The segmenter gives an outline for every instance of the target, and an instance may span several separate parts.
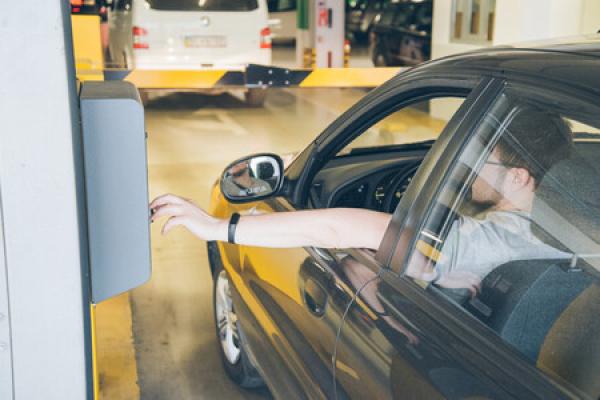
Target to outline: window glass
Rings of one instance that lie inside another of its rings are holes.
[[[383,25],[389,25],[391,24],[394,17],[394,15],[396,11],[399,7],[398,5],[391,3],[389,3],[384,6],[379,23]]]
[[[157,10],[193,11],[250,11],[256,9],[258,5],[256,0],[146,0],[150,7],[151,8]]]
[[[393,149],[394,145],[431,141],[437,138],[451,117],[462,104],[463,98],[443,97],[420,102],[404,108],[377,122],[340,151],[337,155],[342,155],[361,151],[370,148],[389,146]]]
[[[525,360],[561,381],[565,381],[594,398],[600,396],[600,297],[600,168],[597,161],[600,150],[598,111],[574,100],[563,109],[557,106],[555,99],[525,99],[509,90],[497,103],[464,149],[441,190],[417,239],[405,273],[425,288],[462,307],[491,329],[505,342],[519,351]]]
[[[292,11],[296,10],[296,1],[294,0],[269,0],[268,3],[268,8],[269,12],[279,12]]]
[[[418,5],[415,13],[415,23],[418,30],[425,30],[430,31],[432,24],[432,3],[423,3]]]
[[[399,27],[408,27],[411,23],[413,19],[415,10],[415,5],[404,5],[398,7],[395,14],[393,21],[393,25]]]

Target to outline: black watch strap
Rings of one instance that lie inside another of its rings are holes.
[[[228,227],[228,243],[235,244],[235,234],[238,222],[240,218],[240,214],[238,213],[233,213],[230,218],[229,224]]]

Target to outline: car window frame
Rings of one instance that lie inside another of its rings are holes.
[[[468,118],[464,126],[459,127],[459,132],[454,141],[445,148],[434,168],[446,171],[441,177],[430,176],[425,179],[425,184],[430,186],[430,190],[420,191],[418,200],[428,205],[418,210],[418,216],[413,215],[414,224],[409,227],[413,236],[403,241],[408,242],[403,257],[397,257],[403,248],[396,248],[388,270],[382,271],[381,278],[394,287],[401,295],[406,297],[454,334],[457,339],[468,337],[465,343],[475,351],[492,356],[496,363],[503,364],[503,370],[518,372],[510,374],[513,379],[535,394],[546,393],[540,397],[570,396],[575,397],[586,396],[577,387],[557,376],[548,374],[526,360],[522,354],[507,343],[495,332],[479,321],[469,312],[448,300],[443,294],[428,289],[404,274],[404,269],[414,251],[414,245],[427,219],[434,200],[437,199],[461,154],[455,150],[464,147],[467,142],[471,140],[476,133],[478,125],[483,121],[486,112]],[[561,93],[592,105],[597,104],[593,97],[575,93],[569,88],[562,85],[556,86],[550,83],[545,87],[536,86],[531,80],[493,78],[501,83],[500,91],[490,99],[488,94],[488,112],[496,103],[495,99],[505,92],[522,93],[525,98],[543,98],[550,99]]]
[[[309,198],[310,185],[316,175],[330,159],[332,155],[363,132],[367,128],[391,113],[400,109],[411,99],[415,99],[417,94],[436,92],[441,95],[445,94],[449,96],[457,94],[461,91],[466,92],[465,97],[476,88],[480,81],[480,77],[471,75],[459,75],[449,78],[436,74],[406,73],[392,79],[377,89],[372,91],[345,112],[326,128],[324,132],[318,137],[303,151],[299,155],[294,163],[286,171],[286,175],[289,179],[285,194],[289,201],[298,209],[305,209]],[[341,135],[340,131],[349,131],[355,133],[341,140],[337,137]],[[389,107],[389,103],[393,103],[393,107]],[[420,100],[409,101],[414,103]],[[447,90],[444,94],[441,90]]]

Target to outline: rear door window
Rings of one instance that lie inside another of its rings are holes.
[[[157,10],[178,11],[251,11],[257,9],[258,5],[256,0],[146,0],[151,9]]]

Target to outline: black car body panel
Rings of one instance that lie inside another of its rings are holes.
[[[431,56],[431,40],[432,24],[433,2],[429,0],[421,1],[407,0],[398,2],[393,2],[386,4],[381,13],[375,17],[370,32],[369,42],[371,59],[376,66],[414,66],[429,60]]]
[[[590,104],[600,104],[600,40],[596,38],[585,43],[550,44],[543,48],[497,48],[431,61],[400,74],[370,93],[333,123],[300,154],[287,169],[283,197],[261,201],[256,207],[273,212],[345,205],[340,199],[365,182],[379,182],[393,172],[397,175],[418,163],[420,167],[395,210],[379,250],[374,254],[362,250],[286,249],[262,249],[219,244],[221,256],[235,286],[234,302],[253,354],[274,395],[279,398],[531,398],[545,399],[587,397],[556,376],[550,376],[531,365],[525,357],[463,309],[452,306],[433,293],[403,275],[411,247],[432,202],[447,178],[445,171],[452,169],[460,152],[497,98],[508,88],[517,88],[551,98],[563,94]],[[433,145],[389,149],[380,153],[359,152],[338,158],[334,155],[372,122],[402,106],[436,95],[461,96],[466,98]],[[360,267],[366,279],[359,284],[349,271],[348,264]],[[371,304],[366,293],[375,286],[383,311]],[[579,115],[575,102],[569,114]],[[363,207],[377,208],[365,200]]]

